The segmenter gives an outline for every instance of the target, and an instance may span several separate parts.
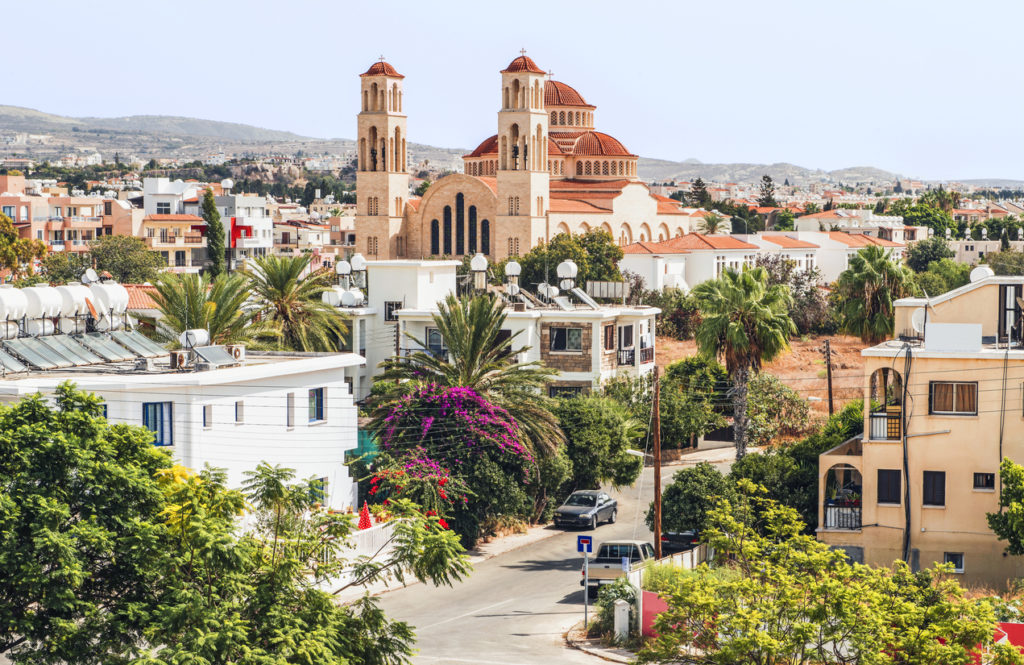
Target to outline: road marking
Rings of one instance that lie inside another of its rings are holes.
[[[484,607],[432,624],[424,627],[417,627],[417,630],[425,630],[453,621],[473,615],[483,611],[497,607],[514,601],[516,598],[512,598]]]

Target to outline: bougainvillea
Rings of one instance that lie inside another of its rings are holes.
[[[397,460],[386,459],[387,465],[378,467],[371,476],[369,495],[378,500],[382,499],[386,500],[391,496],[407,498],[423,508],[430,515],[447,516],[451,516],[456,506],[462,506],[468,503],[469,490],[464,482],[459,478],[451,475],[449,470],[431,458],[423,448],[418,447],[409,451]]]

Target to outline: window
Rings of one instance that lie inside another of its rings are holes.
[[[615,351],[615,325],[608,325],[603,328],[604,340],[604,345],[603,347],[605,351]]]
[[[964,573],[964,554],[961,552],[944,552],[944,563],[949,564],[953,564],[953,573]]]
[[[550,351],[557,352],[582,352],[582,328],[552,327],[550,331]]]
[[[949,382],[932,381],[929,385],[929,413],[934,414],[963,415],[977,415],[977,383]]]
[[[322,477],[309,480],[309,490],[310,498],[313,502],[322,504],[326,502],[328,478],[326,477]]]
[[[897,504],[901,503],[901,471],[889,469],[878,469],[878,486],[877,491],[878,495],[877,502],[880,504]]]
[[[444,343],[443,337],[439,329],[435,328],[426,328],[426,346],[430,354],[440,359],[447,359],[448,350]]]
[[[945,506],[945,472],[933,471],[924,471],[923,504],[927,506]]]
[[[244,401],[235,401],[235,423],[240,424],[244,422]]]
[[[101,405],[102,413],[102,417],[106,419],[108,416],[108,406],[105,402]]]
[[[286,398],[286,426],[289,428],[293,428],[295,424],[295,393],[287,393]]]
[[[319,422],[325,420],[324,405],[324,388],[309,389],[309,422]]]
[[[403,305],[402,301],[386,301],[384,304],[384,319],[388,322],[394,322],[398,321],[398,317],[396,313],[398,310],[402,309]]]
[[[154,433],[154,445],[161,446],[168,446],[173,445],[172,402],[148,402],[142,404],[143,414],[143,426]]]
[[[973,473],[973,488],[976,490],[995,490],[995,473]]]
[[[170,202],[157,202],[156,207],[156,214],[171,214],[171,206]]]
[[[619,349],[628,349],[634,346],[634,325],[619,326]]]
[[[212,419],[213,411],[213,406],[208,404],[203,406],[202,413],[202,427],[208,429],[212,427],[213,417]]]
[[[549,397],[554,398],[570,398],[582,395],[582,386],[549,386]]]

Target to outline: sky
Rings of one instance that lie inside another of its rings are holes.
[[[573,86],[596,108],[596,125],[640,156],[676,160],[694,158],[704,162],[790,163],[824,170],[871,165],[905,176],[929,179],[1024,178],[1024,55],[1017,32],[1024,21],[1024,3],[1019,0],[957,2],[904,0],[774,2],[665,0],[476,2],[189,0],[135,2],[54,0],[45,4],[5,2],[0,6],[8,64],[1,103],[70,116],[178,115],[248,124],[318,137],[355,138],[360,74],[382,55],[403,74],[409,141],[469,150],[496,131],[501,71],[522,49],[555,79]]]

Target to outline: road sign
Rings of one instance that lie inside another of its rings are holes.
[[[630,572],[630,560],[628,556],[621,558],[621,566],[623,571],[627,573]]]
[[[579,535],[577,541],[577,552],[588,553],[592,552],[592,543],[593,541],[591,536],[587,536]]]

